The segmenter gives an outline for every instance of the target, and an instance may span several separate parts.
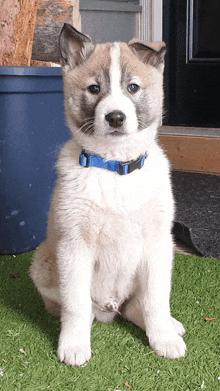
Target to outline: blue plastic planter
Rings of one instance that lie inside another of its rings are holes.
[[[70,138],[68,129],[65,123],[63,100],[63,86],[60,68],[14,67],[0,67],[0,165],[1,171],[0,184],[1,188],[0,201],[0,254],[7,254],[22,253],[36,248],[45,237],[50,198],[56,178],[56,172],[54,167],[61,144]]]

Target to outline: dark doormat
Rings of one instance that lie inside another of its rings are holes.
[[[172,176],[174,196],[176,204],[176,210],[174,222],[173,232],[175,239],[188,245],[205,257],[214,257],[220,260],[220,176],[173,171]]]

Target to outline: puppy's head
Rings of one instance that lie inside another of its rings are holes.
[[[110,43],[94,45],[90,37],[79,32],[70,25],[65,23],[59,38],[64,85],[65,107],[68,125],[76,138],[81,141],[86,136],[98,140],[103,139],[115,142],[123,141],[126,137],[146,131],[152,124],[159,125],[162,115],[163,93],[163,79],[164,57],[166,49],[163,42],[151,43],[134,39],[128,43]]]

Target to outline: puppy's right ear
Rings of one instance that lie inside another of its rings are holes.
[[[90,37],[79,32],[74,27],[69,24],[65,23],[61,31],[59,38],[59,43],[61,59],[61,64],[65,72],[67,72],[82,64],[85,60],[86,61],[93,51],[95,47]]]

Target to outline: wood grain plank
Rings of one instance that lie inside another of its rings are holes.
[[[164,148],[174,170],[180,170],[184,171],[206,173],[211,174],[220,175],[220,138],[202,137],[185,136],[171,135],[159,135],[158,137],[161,144]]]
[[[32,53],[33,40],[36,18],[37,14],[38,0],[19,0],[20,6],[20,11],[15,21],[14,28],[14,39],[16,42],[16,47],[15,51],[12,66],[30,66]]]

